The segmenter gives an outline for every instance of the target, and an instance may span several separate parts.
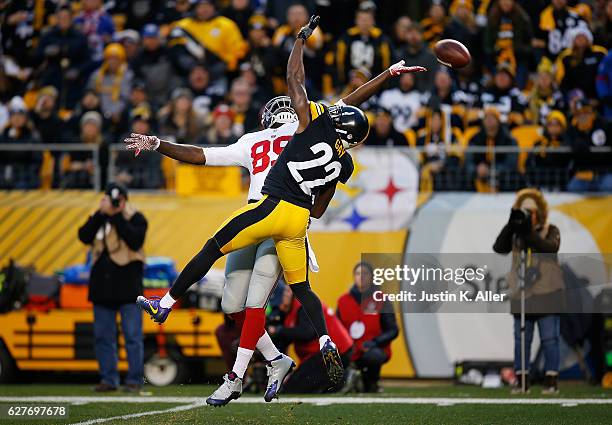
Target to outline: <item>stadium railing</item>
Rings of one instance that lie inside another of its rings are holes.
[[[100,190],[104,181],[120,179],[134,189],[153,190],[165,189],[174,190],[175,161],[153,152],[142,152],[137,159],[121,144],[112,144],[101,148],[87,144],[44,143],[40,144],[0,144],[0,158],[13,154],[32,153],[32,163],[11,164],[10,160],[0,160],[0,189],[81,188]],[[513,146],[503,146],[493,147],[448,145],[438,152],[446,159],[441,169],[432,170],[431,164],[424,159],[428,150],[422,146],[403,147],[391,146],[367,146],[363,149],[386,149],[409,154],[421,170],[421,190],[458,191],[488,190],[477,186],[475,164],[471,162],[474,155],[490,154],[488,178],[479,182],[500,191],[513,191],[530,184],[550,190],[564,190],[572,175],[569,167],[529,167],[526,163],[529,154],[544,152],[548,155],[571,154],[571,147],[540,148]],[[497,159],[500,155],[516,155],[511,167]],[[609,147],[593,147],[591,153],[608,153],[612,151]],[[70,166],[76,162],[85,162],[91,164],[83,169]],[[456,158],[452,165],[448,158]],[[80,161],[73,161],[77,155]]]

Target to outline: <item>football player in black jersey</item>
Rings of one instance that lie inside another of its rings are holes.
[[[426,71],[421,67],[405,67],[403,61],[394,65],[367,84],[363,86],[332,107],[309,101],[304,87],[303,44],[317,26],[318,17],[313,17],[298,35],[288,62],[287,77],[288,89],[292,105],[299,119],[298,130],[279,156],[266,178],[262,192],[264,196],[260,201],[248,205],[233,213],[207,242],[203,248],[184,268],[167,295],[175,300],[181,297],[193,283],[203,278],[216,260],[232,251],[272,238],[287,282],[302,305],[319,337],[321,352],[332,385],[336,385],[343,378],[343,368],[338,351],[328,335],[320,300],[309,286],[306,232],[310,216],[319,218],[326,209],[334,193],[338,181],[346,182],[353,172],[353,162],[347,150],[362,143],[368,135],[369,125],[363,111],[346,103],[360,103],[379,90],[389,77],[403,73]],[[159,301],[139,297],[139,304],[155,321],[164,322],[172,308],[164,308]],[[256,322],[263,335],[265,317],[259,309],[247,310],[246,322]],[[236,384],[236,391],[230,391],[221,405],[241,396],[240,385]],[[241,380],[229,374],[229,381]],[[262,335],[253,335],[255,342]]]

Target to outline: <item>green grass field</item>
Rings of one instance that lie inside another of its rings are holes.
[[[42,405],[70,405],[70,420],[53,420],[0,419],[0,424],[62,424],[66,423],[145,424],[365,424],[587,424],[612,424],[612,391],[580,384],[563,384],[559,395],[542,397],[538,387],[534,387],[529,395],[510,396],[508,389],[487,390],[475,387],[417,383],[400,387],[394,383],[385,388],[385,392],[379,395],[317,396],[304,396],[288,395],[282,396],[280,402],[264,403],[260,396],[247,395],[223,408],[214,408],[201,404],[215,387],[204,385],[184,385],[161,388],[145,387],[145,395],[136,396],[119,392],[100,396],[91,392],[89,385],[0,385],[0,404],[9,405],[37,404]],[[160,411],[155,415],[139,415],[151,411]]]

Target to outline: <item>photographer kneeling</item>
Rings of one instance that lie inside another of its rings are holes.
[[[514,316],[514,337],[515,341],[514,362],[518,385],[512,392],[521,391],[521,377],[525,373],[526,389],[529,383],[530,350],[534,332],[534,327],[537,322],[545,363],[545,378],[543,394],[558,393],[557,382],[560,359],[559,347],[560,337],[560,317],[558,313],[563,310],[564,303],[563,290],[563,276],[556,257],[560,244],[560,231],[555,225],[548,223],[548,206],[541,192],[535,189],[524,189],[518,192],[511,212],[509,221],[500,232],[493,247],[494,251],[501,254],[512,253],[512,268],[508,276],[508,284],[511,291],[511,310]],[[521,265],[523,254],[526,262],[524,277],[525,287],[525,366],[523,371],[521,363],[521,323],[520,319],[521,283]]]
[[[144,349],[142,325],[142,312],[134,301],[143,291],[143,273],[145,257],[142,249],[147,228],[147,221],[141,213],[133,209],[127,202],[128,195],[126,188],[119,184],[109,183],[105,196],[101,199],[99,208],[78,231],[79,238],[83,243],[92,245],[93,264],[91,269],[89,287],[89,299],[94,305],[94,322],[95,352],[100,368],[101,382],[93,389],[97,392],[115,391],[119,383],[117,348],[117,328],[116,315],[120,313],[128,364],[128,372],[125,382],[125,391],[138,392],[143,384],[143,365]]]

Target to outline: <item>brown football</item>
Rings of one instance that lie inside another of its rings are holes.
[[[444,39],[437,42],[434,47],[434,52],[439,62],[447,66],[454,68],[461,68],[467,66],[471,60],[471,56],[467,48],[461,43],[452,39]]]

